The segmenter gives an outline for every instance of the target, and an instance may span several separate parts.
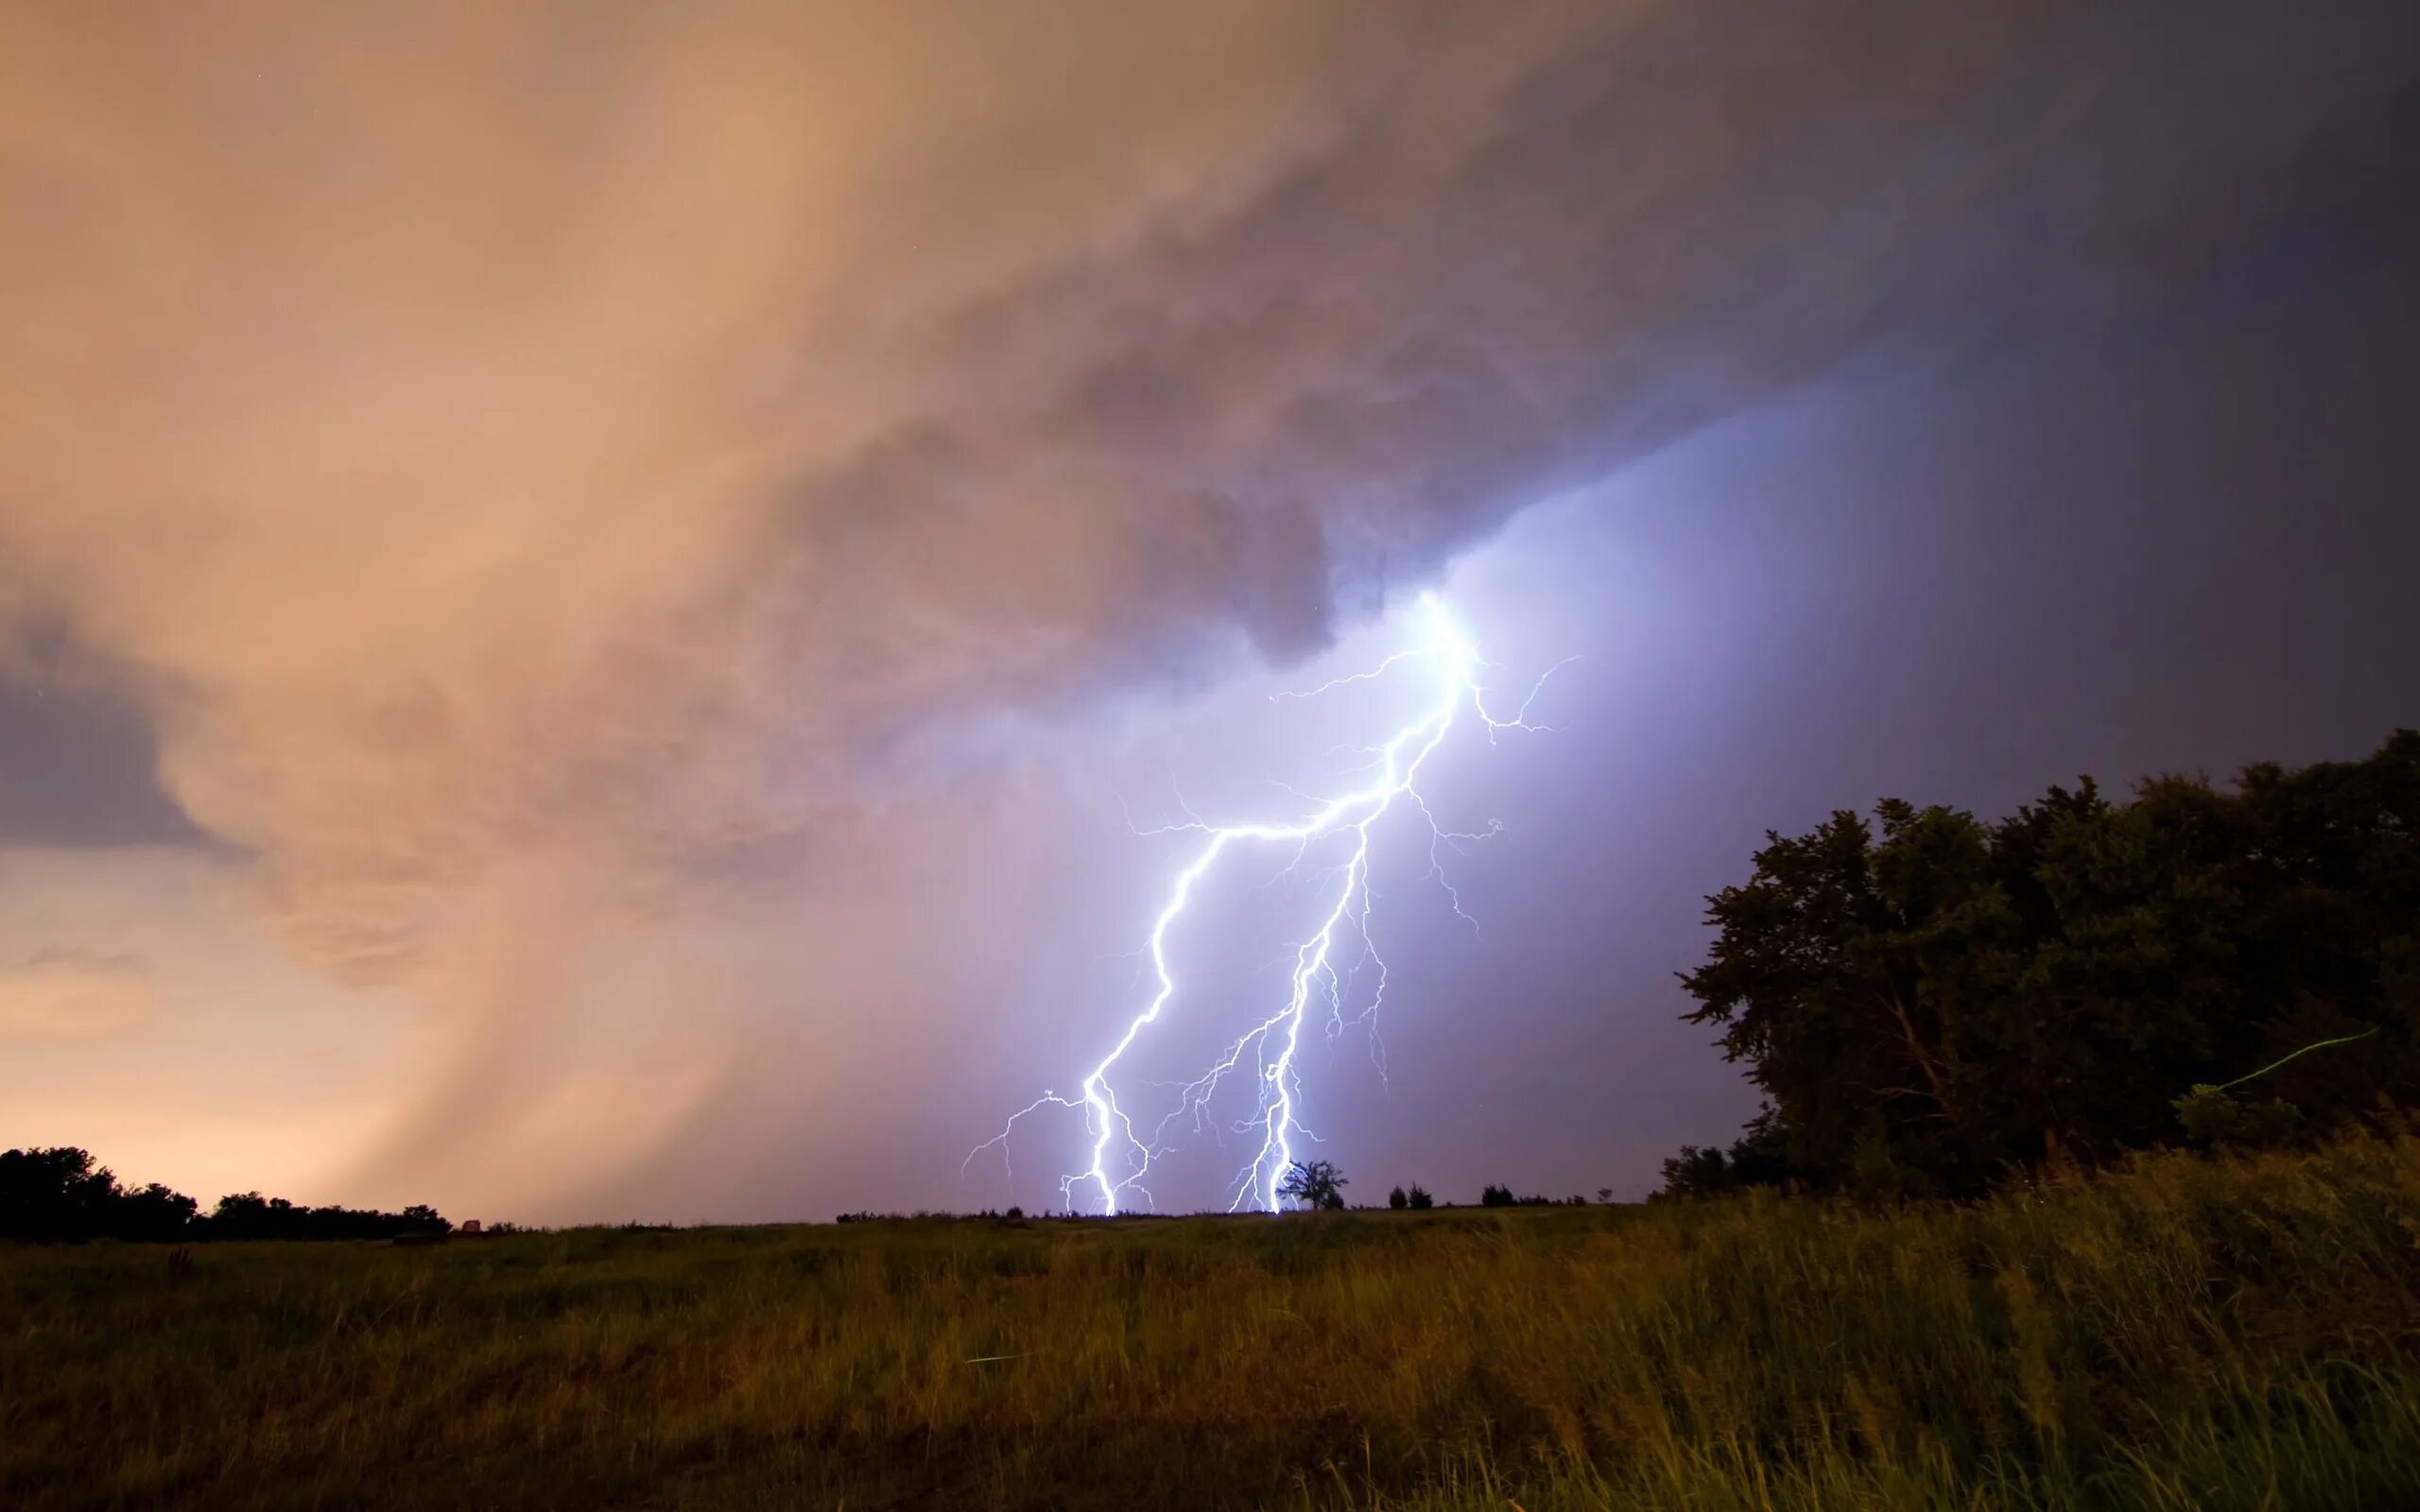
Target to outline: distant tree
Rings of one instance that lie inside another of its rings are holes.
[[[60,1241],[101,1239],[144,1242],[184,1242],[197,1239],[372,1239],[447,1232],[451,1227],[434,1209],[416,1205],[399,1214],[337,1207],[309,1208],[247,1192],[223,1197],[208,1217],[199,1216],[198,1202],[157,1182],[131,1189],[122,1188],[113,1174],[80,1148],[13,1149],[0,1154],[0,1238]]]
[[[2363,1036],[2363,1047],[2282,1062],[2262,1096],[2296,1109],[2310,1133],[2420,1092],[2420,731],[2403,730],[2364,762],[2247,768],[2231,793],[2193,777],[2154,777],[2114,802],[2086,779],[1989,825],[1962,811],[1885,799],[1868,821],[1843,811],[1802,837],[1769,833],[1751,880],[1708,900],[1717,937],[1704,966],[1682,977],[1729,1059],[1745,1062],[1770,1106],[1729,1153],[1688,1148],[1667,1166],[1669,1195],[1779,1181],[1892,1196],[1968,1195],[2038,1163],[2096,1162],[2171,1138],[2193,1088],[2240,1076],[2299,1046]],[[2272,1135],[2284,1115],[2204,1100],[2196,1117],[2251,1119]]]
[[[113,1174],[80,1148],[16,1149],[0,1154],[0,1237],[55,1242],[104,1239],[173,1241],[186,1236],[197,1206],[193,1200],[156,1183],[131,1191],[122,1188]]]
[[[1393,1210],[1406,1210],[1409,1205],[1409,1195],[1400,1184],[1391,1190],[1388,1199],[1389,1207]]]
[[[110,1224],[112,1237],[131,1241],[163,1242],[181,1240],[190,1235],[198,1209],[197,1200],[157,1183],[150,1183],[139,1189],[119,1194]]]
[[[1409,1207],[1414,1211],[1427,1211],[1433,1207],[1433,1198],[1426,1189],[1415,1183],[1409,1188],[1408,1195]]]
[[[1489,1208],[1515,1206],[1517,1200],[1510,1187],[1490,1184],[1483,1188],[1480,1205]]]
[[[1301,1202],[1316,1211],[1342,1207],[1341,1188],[1350,1183],[1331,1161],[1320,1160],[1311,1162],[1292,1161],[1277,1188],[1277,1196]]]
[[[1599,1203],[1610,1204],[1613,1199],[1614,1189],[1610,1187],[1601,1187],[1597,1191]]]
[[[105,1231],[109,1211],[117,1195],[115,1177],[105,1168],[96,1166],[89,1152],[72,1147],[15,1149],[0,1155],[0,1237],[46,1241],[92,1238]]]

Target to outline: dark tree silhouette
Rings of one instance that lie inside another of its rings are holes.
[[[389,1239],[418,1235],[443,1236],[452,1227],[434,1209],[416,1205],[398,1214],[337,1207],[309,1208],[251,1193],[223,1196],[209,1216],[199,1216],[197,1201],[156,1182],[132,1190],[121,1188],[114,1175],[81,1149],[63,1147],[0,1152],[0,1238],[51,1242],[105,1239],[157,1242],[225,1239]]]
[[[198,1206],[197,1200],[155,1182],[135,1190],[122,1192],[115,1202],[110,1236],[131,1241],[164,1242],[191,1238]]]
[[[1414,1211],[1426,1211],[1433,1208],[1433,1198],[1426,1189],[1415,1183],[1409,1189],[1408,1194],[1409,1207]]]
[[[2154,777],[2115,802],[2085,779],[1989,825],[1962,811],[1883,800],[1873,824],[1844,810],[1806,836],[1769,834],[1751,879],[1708,900],[1718,936],[1705,965],[1682,978],[1729,1058],[1748,1063],[1770,1106],[1729,1152],[1689,1147],[1667,1164],[1666,1194],[1685,1195],[1780,1181],[1888,1196],[1968,1195],[2038,1163],[2094,1163],[2189,1132],[2205,1138],[2307,1137],[2420,1092],[2420,732],[2402,730],[2366,761],[2248,768],[2231,792],[2197,777]],[[2179,1106],[2198,1085],[2223,1087],[2274,1062],[2241,1111],[2206,1097]],[[2357,1038],[2361,1045],[2279,1060],[2299,1046]]]
[[[1489,1208],[1515,1206],[1517,1200],[1510,1187],[1491,1184],[1483,1188],[1480,1202],[1480,1206]]]
[[[1389,1194],[1388,1204],[1391,1209],[1400,1211],[1409,1208],[1409,1196],[1403,1186],[1397,1185]]]
[[[71,1147],[15,1149],[0,1155],[0,1237],[46,1241],[100,1237],[109,1233],[120,1194],[114,1176],[105,1167],[98,1167],[87,1151]]]
[[[1290,1163],[1277,1189],[1278,1197],[1301,1201],[1313,1210],[1330,1210],[1343,1207],[1341,1189],[1349,1183],[1334,1164],[1325,1160],[1305,1162],[1297,1160]]]

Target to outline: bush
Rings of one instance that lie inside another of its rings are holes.
[[[2172,1104],[2187,1135],[2205,1143],[2258,1148],[2283,1144],[2299,1131],[2302,1121],[2299,1109],[2276,1097],[2257,1104],[2235,1097],[2217,1086],[2201,1083]]]

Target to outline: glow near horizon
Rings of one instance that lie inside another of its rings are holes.
[[[1387,971],[1369,930],[1371,831],[1405,798],[1420,812],[1431,831],[1429,877],[1444,888],[1459,916],[1468,919],[1444,873],[1440,846],[1486,838],[1498,829],[1463,833],[1442,829],[1416,786],[1421,769],[1467,710],[1490,733],[1544,729],[1527,722],[1528,710],[1557,665],[1539,678],[1519,710],[1507,719],[1489,713],[1477,675],[1486,665],[1471,638],[1434,593],[1419,600],[1426,633],[1419,644],[1386,657],[1377,665],[1277,699],[1313,697],[1341,685],[1376,679],[1405,662],[1434,661],[1441,666],[1438,695],[1423,713],[1373,751],[1377,776],[1368,786],[1328,800],[1306,818],[1289,824],[1261,821],[1214,826],[1200,819],[1146,833],[1199,832],[1208,840],[1175,878],[1150,933],[1149,951],[1157,990],[1082,1081],[1080,1098],[1046,1091],[1010,1117],[998,1135],[971,1150],[961,1169],[986,1149],[1006,1147],[1020,1120],[1046,1107],[1081,1109],[1091,1143],[1088,1168],[1060,1180],[1061,1198],[1071,1206],[1079,1185],[1098,1188],[1105,1215],[1118,1212],[1121,1194],[1132,1191],[1151,1201],[1145,1180],[1155,1157],[1167,1153],[1170,1127],[1190,1115],[1199,1125],[1212,1098],[1250,1051],[1258,1085],[1255,1114],[1236,1126],[1238,1132],[1259,1131],[1260,1144],[1236,1176],[1228,1211],[1251,1203],[1275,1212],[1297,1134],[1315,1139],[1297,1117],[1302,1088],[1294,1065],[1312,998],[1323,987],[1330,1005],[1330,1038],[1342,1032],[1344,979],[1336,963],[1336,944],[1349,919],[1368,962],[1377,969],[1377,986],[1357,1022],[1369,1022],[1383,1002]],[[1352,850],[1334,872],[1341,877],[1313,932],[1295,947],[1290,995],[1281,1007],[1239,1035],[1206,1071],[1182,1088],[1177,1107],[1163,1118],[1147,1144],[1116,1095],[1110,1074],[1146,1029],[1158,1022],[1180,991],[1167,956],[1168,936],[1188,909],[1196,887],[1236,842],[1291,842],[1298,850],[1290,872],[1315,840],[1350,834]]]

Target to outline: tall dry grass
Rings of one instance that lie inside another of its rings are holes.
[[[974,1220],[680,1232],[568,1231],[416,1250],[348,1246],[206,1247],[183,1278],[142,1246],[0,1250],[0,1505],[53,1507],[979,1507],[1744,1508],[2420,1507],[2420,1140],[2361,1138],[2312,1154],[2217,1160],[2169,1155],[1971,1209],[1883,1214],[1764,1198],[1691,1207],[998,1225]]]

